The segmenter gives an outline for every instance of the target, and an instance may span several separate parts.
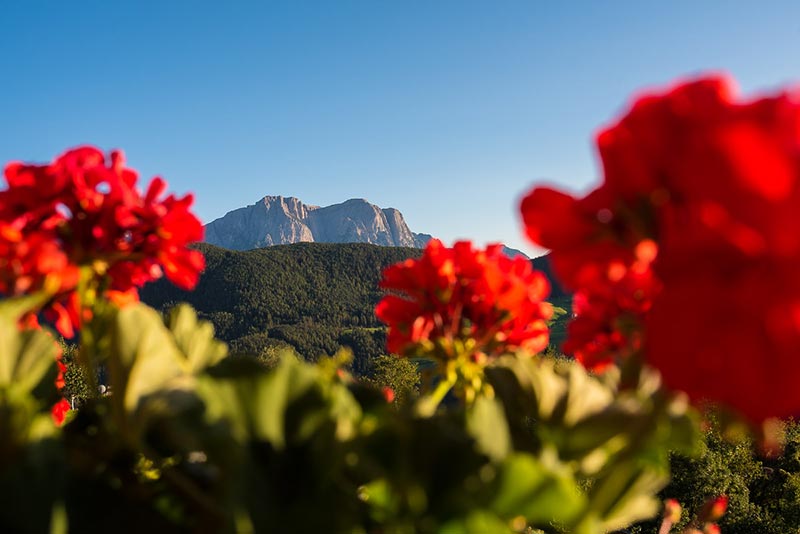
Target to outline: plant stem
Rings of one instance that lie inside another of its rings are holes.
[[[435,413],[439,405],[446,395],[452,388],[454,384],[454,380],[451,378],[446,378],[439,382],[433,392],[420,398],[417,402],[415,408],[415,413],[420,416],[429,417]]]

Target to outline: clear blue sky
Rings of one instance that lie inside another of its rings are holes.
[[[522,237],[517,212],[519,197],[536,182],[551,182],[580,192],[598,178],[591,135],[622,109],[633,91],[706,70],[725,70],[736,76],[744,93],[768,90],[800,78],[800,2],[637,2],[467,1],[285,1],[74,1],[0,0],[0,160],[46,161],[70,146],[91,142],[105,149],[120,147],[145,178],[160,173],[176,192],[195,191],[199,216],[207,222],[269,194],[295,196],[310,204],[326,205],[357,197],[400,209],[414,231],[431,233],[449,241],[467,236],[479,242],[500,241],[532,253]]]

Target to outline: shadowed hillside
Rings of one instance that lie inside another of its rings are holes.
[[[179,302],[189,302],[201,316],[212,321],[219,337],[237,346],[257,351],[258,347],[279,342],[291,345],[306,358],[312,359],[324,353],[331,354],[340,346],[351,346],[356,354],[357,370],[367,371],[371,360],[384,352],[385,331],[374,314],[374,307],[384,293],[378,287],[382,270],[388,265],[421,255],[421,249],[389,247],[357,243],[337,244],[315,243],[298,243],[244,251],[234,251],[207,244],[196,245],[206,256],[207,266],[195,291],[182,291],[164,280],[145,286],[141,292],[142,300],[158,309],[166,309]],[[555,304],[563,307],[569,299],[557,286],[551,296]],[[549,275],[546,257],[533,260],[535,267]],[[563,326],[554,325],[554,336],[558,343]]]

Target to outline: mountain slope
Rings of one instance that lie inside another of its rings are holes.
[[[246,251],[234,251],[206,244],[196,245],[205,254],[207,265],[196,289],[191,292],[181,290],[163,279],[143,287],[140,295],[144,302],[159,309],[166,309],[179,302],[188,302],[197,309],[200,316],[212,322],[219,337],[236,345],[247,337],[290,343],[305,357],[312,359],[324,353],[331,354],[341,345],[354,348],[358,368],[365,373],[374,358],[385,353],[385,330],[374,314],[374,307],[383,295],[378,285],[382,270],[390,265],[421,254],[419,249],[356,244],[298,243]],[[550,299],[558,306],[569,308],[569,297],[555,283]],[[550,275],[546,257],[533,259],[534,267]],[[563,337],[562,321],[553,327],[554,343],[559,343]]]
[[[219,335],[224,339],[229,340],[251,333],[264,331],[274,326],[303,323],[343,327],[380,327],[372,309],[383,294],[378,285],[382,270],[387,266],[410,257],[417,257],[422,251],[414,248],[383,247],[365,244],[298,243],[291,245],[277,246],[247,251],[233,251],[202,243],[197,247],[205,254],[207,265],[196,289],[190,292],[184,291],[163,280],[144,286],[141,299],[158,309],[177,302],[187,302],[215,323]]]

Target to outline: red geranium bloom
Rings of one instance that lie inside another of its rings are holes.
[[[640,97],[617,123],[598,134],[605,181],[587,197],[548,204],[541,189],[530,194],[522,205],[528,236],[552,250],[554,268],[567,286],[580,293],[599,294],[580,274],[588,269],[602,272],[617,262],[629,269],[638,244],[649,239],[658,244],[658,255],[651,265],[654,282],[647,306],[640,309],[641,349],[646,361],[660,369],[667,385],[688,392],[692,398],[722,401],[755,420],[800,414],[800,390],[795,385],[800,373],[800,284],[796,277],[800,264],[800,103],[795,92],[748,102],[737,102],[731,81],[721,77],[713,77],[678,85],[664,93]],[[616,314],[630,312],[629,305],[618,306],[619,295],[603,299],[589,299],[589,307],[607,315],[607,321],[598,321],[598,332],[615,322]],[[635,284],[624,293],[644,289]]]
[[[65,419],[67,413],[71,407],[69,402],[65,399],[61,398],[57,403],[52,406],[51,410],[51,414],[52,418],[56,425],[61,426]]]
[[[552,314],[552,307],[542,300],[550,290],[543,274],[533,270],[530,262],[520,257],[512,259],[505,256],[500,245],[491,245],[484,250],[475,250],[470,242],[458,242],[451,248],[444,247],[439,240],[431,240],[425,249],[421,258],[408,260],[385,269],[381,287],[400,293],[384,297],[376,307],[376,315],[389,326],[387,349],[394,353],[410,355],[431,343],[437,344],[447,358],[456,357],[457,342],[474,356],[493,355],[518,348],[537,353],[546,347],[548,339],[546,321]]]
[[[705,503],[702,509],[698,514],[698,520],[702,522],[712,522],[717,521],[723,517],[727,509],[729,500],[726,495],[722,495],[710,499]]]
[[[65,374],[67,369],[65,364],[63,363],[63,359],[62,355],[59,350],[59,353],[56,358],[56,364],[58,369],[58,373],[55,382],[56,387],[60,392],[65,386]]]
[[[644,319],[652,304],[652,300],[660,289],[660,283],[650,267],[655,255],[655,245],[649,241],[643,241],[638,248],[638,258],[630,266],[618,261],[608,263],[603,270],[593,263],[594,269],[583,269],[578,291],[573,296],[573,312],[575,316],[568,326],[568,338],[564,345],[565,352],[571,354],[586,367],[599,372],[617,360],[631,357],[641,349],[643,337],[642,330]]]
[[[164,275],[185,290],[194,287],[204,266],[203,254],[186,246],[203,238],[203,225],[189,210],[193,200],[191,195],[180,198],[171,195],[161,199],[166,183],[159,178],[153,179],[144,195],[136,188],[137,172],[125,167],[122,152],[114,151],[108,158],[95,147],[80,147],[67,152],[46,165],[9,163],[4,171],[8,187],[0,192],[0,294],[17,295],[43,290],[53,295],[46,312],[61,333],[71,338],[81,313],[75,289],[78,283],[79,266],[91,266],[97,277],[108,277],[107,288],[118,302],[135,299],[135,289]]]

